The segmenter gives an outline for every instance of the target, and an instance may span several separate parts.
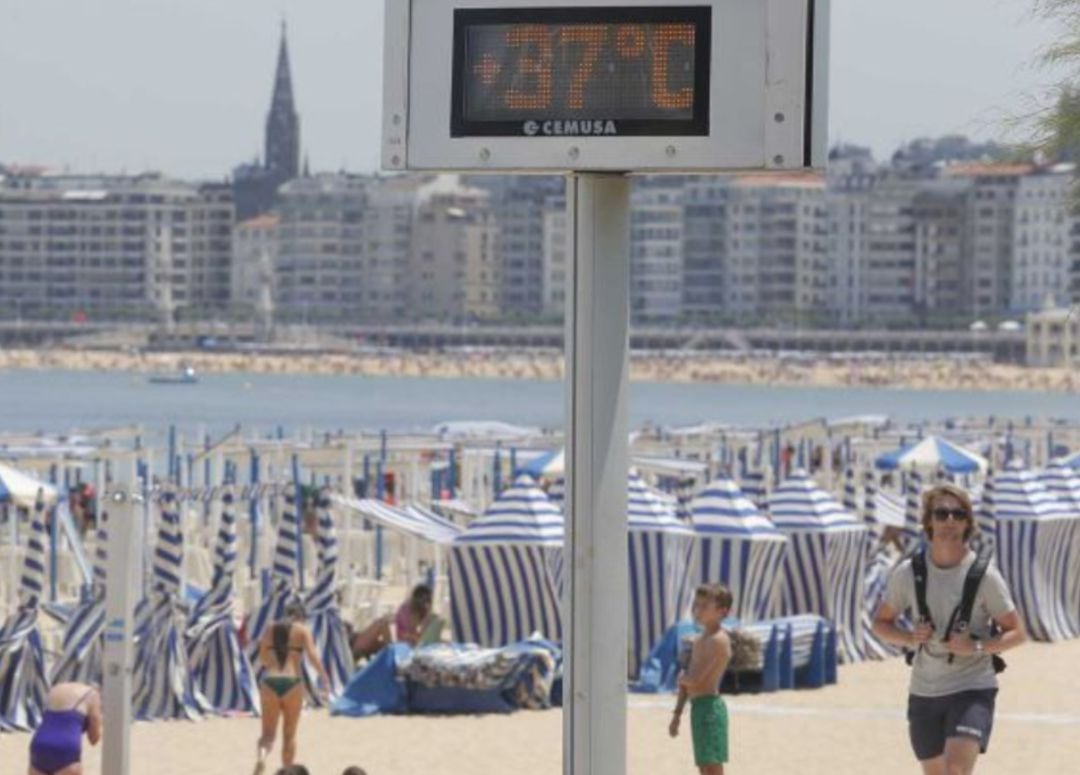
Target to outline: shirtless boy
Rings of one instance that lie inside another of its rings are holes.
[[[703,632],[694,640],[688,670],[678,681],[679,691],[677,704],[668,730],[672,737],[677,736],[682,712],[688,698],[691,706],[692,738],[696,765],[702,775],[723,775],[723,766],[728,758],[728,719],[726,705],[718,692],[719,683],[731,657],[731,644],[729,636],[721,627],[722,620],[728,615],[733,602],[731,592],[721,585],[706,584],[697,587],[692,610],[695,621],[703,627]]]

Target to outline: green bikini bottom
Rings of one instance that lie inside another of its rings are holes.
[[[262,678],[262,684],[276,694],[279,698],[283,698],[287,694],[300,683],[300,678],[284,676],[270,676]]]

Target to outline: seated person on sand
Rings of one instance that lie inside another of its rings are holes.
[[[422,584],[414,588],[408,600],[401,605],[394,616],[386,615],[378,618],[353,636],[351,643],[354,659],[368,658],[376,654],[385,646],[395,640],[416,647],[438,642],[446,621],[433,612],[433,595],[430,586]],[[394,633],[390,630],[394,623]]]

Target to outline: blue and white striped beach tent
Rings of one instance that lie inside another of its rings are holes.
[[[905,502],[903,535],[906,548],[911,548],[921,541],[924,533],[921,520],[922,509],[923,475],[917,470],[912,470],[904,475]]]
[[[336,596],[336,586],[338,562],[338,544],[330,502],[326,493],[320,493],[318,504],[318,525],[317,529],[318,563],[316,582],[306,596],[305,605],[315,644],[330,679],[330,694],[332,698],[340,695],[352,674],[354,664],[346,627],[341,615]],[[309,693],[313,702],[319,702],[318,693],[310,691],[314,686],[309,682]]]
[[[1069,584],[1077,572],[1076,533],[1080,528],[1080,515],[1068,505],[1063,503],[1030,471],[1007,465],[993,480],[993,507],[996,536],[997,561],[1013,595],[1030,636],[1039,641],[1057,641],[1080,635],[1080,625],[1077,621],[1078,602],[1068,598],[1075,593],[1075,584]]]
[[[783,557],[780,588],[776,613],[780,615],[815,613],[832,621],[837,629],[839,657],[845,662],[857,661],[863,657],[863,618],[866,527],[802,471],[798,471],[784,481],[770,497],[770,516],[777,529],[787,536],[789,543]]]
[[[629,478],[628,505],[628,527],[630,619],[628,662],[628,675],[636,678],[640,666],[670,626],[678,622],[689,606],[692,582],[690,564],[694,534],[692,528],[677,518],[673,502],[648,487],[637,473],[631,472]]]
[[[1058,459],[1057,462],[1070,468],[1080,470],[1080,451],[1077,451],[1064,456]]]
[[[297,597],[297,585],[299,564],[300,534],[295,488],[286,488],[283,508],[278,523],[271,573],[270,589],[257,610],[251,617],[248,647],[248,656],[256,670],[257,678],[263,671],[258,662],[259,644],[264,634],[271,625],[284,617],[286,604]]]
[[[215,542],[213,576],[210,590],[199,600],[189,617],[185,635],[192,675],[211,711],[220,712],[260,713],[259,693],[250,661],[240,645],[234,614],[235,598],[234,577],[238,566],[237,527],[234,493],[229,489],[222,495],[222,511]]]
[[[78,604],[65,624],[62,642],[62,653],[52,667],[52,683],[78,682],[101,686],[103,676],[103,639],[106,616],[104,597],[107,571],[108,513],[102,510],[95,536],[95,548],[92,566],[92,585],[88,597]]]
[[[1061,460],[1055,460],[1039,473],[1038,477],[1050,493],[1054,495],[1067,508],[1080,512],[1080,470],[1074,469],[1066,465]]]
[[[758,510],[766,511],[768,507],[769,485],[771,478],[771,472],[764,468],[756,468],[747,472],[739,484],[741,491],[753,504]]]
[[[717,478],[691,501],[692,520],[696,537],[694,557],[696,581],[702,583],[723,583],[731,590],[734,600],[732,614],[745,623],[769,618],[780,577],[780,567],[788,541],[729,478]]]
[[[38,623],[39,603],[43,601],[45,586],[45,560],[46,530],[44,522],[45,503],[38,499],[33,509],[27,546],[18,589],[18,607],[0,626],[0,729],[33,730],[40,722],[48,689],[44,652]]]
[[[989,462],[980,455],[957,445],[941,437],[931,435],[898,450],[882,455],[875,460],[875,467],[885,470],[910,470],[914,469],[931,470],[942,468],[950,473],[969,473],[986,472]]]
[[[488,647],[501,646],[527,638],[536,633],[556,642],[561,641],[562,629],[557,571],[562,565],[564,527],[562,515],[528,475],[522,475],[492,503],[490,507],[453,541],[450,552],[451,621],[454,640]]]
[[[158,527],[152,562],[152,576],[149,593],[136,612],[136,650],[133,674],[133,713],[138,720],[181,719],[198,719],[207,702],[200,695],[189,667],[187,649],[183,634],[185,616],[182,609],[181,580],[183,557],[183,538],[178,504],[172,491],[165,491],[160,498]]]

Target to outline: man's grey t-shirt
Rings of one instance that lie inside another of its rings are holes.
[[[912,665],[910,693],[918,696],[935,697],[971,690],[997,688],[997,681],[990,655],[955,656],[951,664],[948,660],[949,653],[942,642],[944,631],[961,598],[965,576],[977,556],[970,550],[964,560],[956,566],[945,569],[937,567],[927,555],[927,579],[926,600],[935,628],[931,640],[918,651]],[[1002,575],[992,563],[982,581],[975,599],[969,631],[974,638],[989,638],[992,620],[1013,611],[1015,607]],[[918,619],[911,559],[906,559],[890,575],[884,599],[898,613],[908,612],[913,620]]]

